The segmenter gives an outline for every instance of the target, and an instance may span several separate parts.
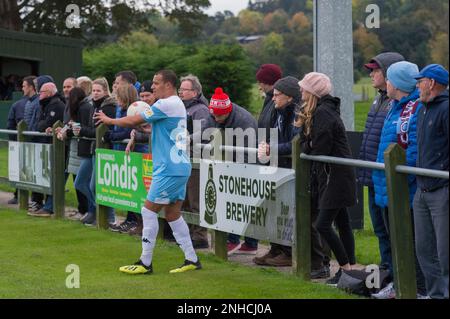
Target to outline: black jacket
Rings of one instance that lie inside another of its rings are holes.
[[[313,115],[311,134],[307,139],[302,132],[301,137],[302,149],[304,153],[312,155],[321,155],[337,157],[352,158],[350,148],[347,139],[345,128],[340,116],[340,99],[327,95],[319,100],[317,107]],[[317,162],[313,162],[311,166],[311,191],[313,196],[317,195],[319,199],[319,209],[336,209],[353,206],[356,202],[356,182],[354,169],[347,166]]]
[[[445,171],[449,171],[449,93],[447,90],[428,103],[424,103],[424,107],[419,110],[417,128],[417,144],[418,148],[417,163],[417,167]],[[448,185],[448,180],[444,179],[417,176],[417,185],[419,189],[424,190],[431,191],[442,187]]]
[[[266,98],[265,98],[262,110],[258,119],[258,128],[266,128],[265,141],[270,144],[270,128],[273,128],[275,124],[277,116],[275,108],[275,104],[273,100],[273,90],[266,94]],[[259,141],[259,136],[258,139]]]
[[[81,124],[80,137],[95,138],[96,136],[96,127],[95,122],[93,118],[93,113],[101,111],[109,117],[112,118],[116,118],[116,100],[110,97],[106,97],[97,102],[85,100],[82,101],[82,105],[80,105],[79,112],[81,111],[81,107],[83,104],[86,114],[81,115],[83,118],[79,120]],[[81,153],[86,155],[80,155],[80,146],[80,142],[79,145],[79,156],[89,157],[95,154],[95,149],[96,145],[95,141],[81,140],[79,141],[83,141],[81,144],[83,145]],[[88,107],[86,104],[89,104],[89,111],[87,111]]]
[[[48,127],[52,127],[58,120],[63,122],[65,105],[65,99],[59,93],[55,93],[57,94],[49,98],[44,99],[40,101],[40,108],[39,118],[36,127],[38,132],[44,132]],[[40,138],[38,142],[47,143],[51,143],[51,137],[44,137]]]
[[[94,110],[93,106],[88,99],[83,99],[80,103],[77,114],[77,119],[81,126],[80,135],[80,137],[88,137],[88,136],[81,134],[81,132],[91,128],[93,124],[93,120],[92,119]],[[84,139],[80,139],[78,143],[78,156],[85,158],[91,157],[93,155],[92,150],[92,141]],[[94,131],[94,135],[89,137],[95,137],[95,129]]]

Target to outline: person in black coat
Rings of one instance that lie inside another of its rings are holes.
[[[276,145],[276,149],[278,157],[278,167],[287,168],[291,168],[291,158],[284,158],[280,156],[291,155],[292,151],[292,140],[298,133],[298,129],[294,125],[295,113],[300,99],[299,80],[293,77],[289,76],[277,81],[274,85],[273,93],[274,113],[274,120],[270,128],[276,129],[278,133],[278,141],[273,141],[269,144],[264,141],[261,142],[258,148],[258,159],[264,163],[273,151],[270,146]],[[253,260],[256,264],[279,267],[288,266],[292,266],[292,251],[291,247],[286,246],[274,243],[271,243],[270,251],[266,254],[260,257],[255,257]]]
[[[311,169],[311,188],[312,196],[317,195],[319,214],[316,224],[317,229],[336,257],[340,267],[335,277],[328,280],[328,284],[336,285],[343,270],[351,270],[355,262],[354,239],[347,209],[356,203],[356,181],[354,169],[347,166],[317,162],[313,162]],[[314,72],[306,75],[303,80],[299,82],[304,103],[299,114],[299,118],[296,125],[301,127],[301,146],[304,153],[312,155],[321,155],[345,158],[352,158],[344,125],[340,116],[340,99],[330,95],[332,88],[331,80],[324,74]],[[338,237],[332,227],[334,221],[339,231]]]
[[[256,78],[258,83],[259,89],[265,96],[265,97],[262,109],[258,119],[258,129],[265,129],[265,142],[270,143],[270,129],[274,127],[276,119],[277,114],[276,114],[274,98],[274,85],[277,81],[281,79],[282,75],[282,70],[278,65],[274,64],[263,64],[259,69],[256,74]],[[258,137],[263,140],[262,136]]]

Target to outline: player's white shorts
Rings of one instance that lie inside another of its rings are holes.
[[[186,185],[190,176],[156,176],[153,177],[149,192],[147,198],[151,202],[158,204],[171,204],[177,201],[184,201],[186,193]]]

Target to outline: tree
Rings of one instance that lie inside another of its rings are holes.
[[[161,0],[156,3],[152,0],[112,0],[108,1],[88,0],[79,0],[75,2],[71,0],[0,0],[0,26],[10,29],[74,37],[88,40],[92,43],[115,40],[121,36],[137,29],[154,30],[148,18],[160,8],[167,16],[178,24],[184,36],[195,36],[201,28],[201,24],[207,18],[201,10],[210,6],[209,0]],[[72,4],[76,4],[80,10],[79,22],[81,28],[67,28],[66,19],[71,13],[66,13],[66,8]]]
[[[240,30],[241,34],[248,35],[252,35],[260,33],[262,29],[263,23],[263,16],[261,13],[254,11],[247,10],[243,10],[238,14]]]
[[[283,37],[280,35],[274,32],[272,32],[263,39],[263,49],[265,53],[269,56],[273,56],[278,55],[281,51],[283,49],[284,45]]]
[[[22,24],[19,12],[19,8],[15,0],[0,0],[0,28],[14,30],[18,31],[22,29]]]
[[[236,44],[232,45],[207,45],[200,48],[199,52],[192,60],[189,70],[199,77],[202,83],[205,96],[209,97],[213,94],[216,87],[222,87],[229,96],[232,102],[236,103],[245,108],[249,105],[251,95],[250,93],[254,80],[254,72],[251,62],[242,47]]]
[[[448,69],[449,67],[449,49],[448,34],[444,33],[437,33],[433,39],[431,40],[429,44],[432,60],[433,63],[437,63],[442,65]]]
[[[288,23],[289,29],[293,32],[300,32],[305,29],[310,29],[311,27],[311,23],[309,19],[305,14],[304,12],[297,12],[291,19]]]
[[[268,14],[264,17],[263,22],[264,26],[264,30],[268,32],[274,32],[281,33],[286,31],[289,18],[289,17],[285,11],[281,9],[279,9],[271,13]]]
[[[163,10],[164,14],[172,20],[176,20],[179,25],[179,30],[182,36],[190,38],[196,37],[201,29],[202,29],[203,23],[207,20],[207,16],[202,10],[211,6],[209,0],[165,0],[165,5],[163,6]]]
[[[378,37],[377,34],[368,32],[367,29],[361,26],[356,30],[353,34],[354,43],[358,51],[362,52],[362,57],[365,61],[369,61],[373,57],[382,52],[383,46]]]

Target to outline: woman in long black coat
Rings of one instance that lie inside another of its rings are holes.
[[[316,224],[316,228],[332,250],[338,261],[340,268],[336,276],[328,281],[329,284],[337,284],[343,269],[350,270],[355,263],[354,239],[347,209],[356,203],[356,182],[354,169],[347,166],[317,162],[313,162],[311,169],[311,195],[317,197],[319,214]],[[296,125],[301,127],[301,140],[303,153],[314,155],[321,155],[337,157],[351,158],[351,153],[344,125],[340,117],[340,99],[330,95],[332,88],[330,79],[324,74],[312,72],[306,75],[299,84],[302,95],[303,104]],[[335,222],[339,232],[339,237],[331,225]]]

